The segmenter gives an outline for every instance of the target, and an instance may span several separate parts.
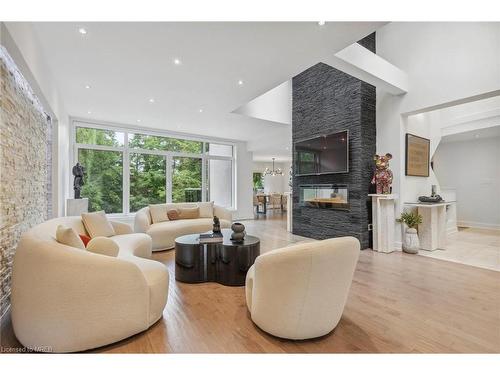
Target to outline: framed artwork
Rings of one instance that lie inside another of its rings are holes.
[[[405,175],[408,176],[429,177],[430,149],[430,141],[431,140],[407,133],[406,136]]]

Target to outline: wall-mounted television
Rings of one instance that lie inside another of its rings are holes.
[[[308,175],[314,175],[340,173],[345,173],[349,172],[349,135],[347,130],[341,132],[333,133],[303,140],[296,143],[294,149],[295,155],[295,176]]]

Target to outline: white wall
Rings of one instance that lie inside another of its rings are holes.
[[[493,138],[477,139],[466,141],[443,143],[438,147],[434,157],[434,167],[442,188],[456,189],[457,201],[457,219],[460,226],[486,227],[500,229],[500,201],[499,197],[500,189],[500,137]]]
[[[253,218],[253,178],[252,171],[253,163],[252,159],[253,157],[252,152],[248,152],[246,142],[241,142],[236,145],[236,173],[237,177],[236,186],[236,193],[237,211],[233,214],[235,220],[249,219]]]
[[[44,106],[51,116],[53,121],[53,154],[52,158],[53,166],[53,216],[64,216],[65,199],[69,196],[69,189],[71,176],[69,172],[69,117],[64,105],[63,100],[54,82],[52,74],[45,61],[44,54],[35,34],[29,23],[1,23],[1,42],[5,47]]]
[[[426,138],[430,140],[430,161],[441,140],[441,128],[442,124],[439,110],[410,116],[403,123],[403,132]],[[401,202],[415,202],[419,196],[431,194],[431,186],[439,184],[434,172],[429,165],[429,177],[405,176],[403,170],[402,177],[402,185]],[[406,156],[403,144],[402,159]]]
[[[394,173],[393,192],[401,195],[397,205],[397,212],[402,210],[401,200],[405,199],[404,162],[404,137],[406,125],[402,115],[430,108],[477,95],[500,90],[500,23],[400,23],[396,22],[387,25],[377,30],[377,54],[408,74],[409,84],[408,93],[397,97],[377,89],[377,153],[392,153],[391,167]],[[397,236],[396,242],[400,242],[400,230],[396,230]]]

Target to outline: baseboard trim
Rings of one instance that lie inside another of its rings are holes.
[[[460,227],[468,227],[481,229],[485,229],[500,230],[500,224],[486,223],[477,222],[469,221],[457,221],[457,226]]]

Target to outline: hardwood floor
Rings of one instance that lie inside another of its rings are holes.
[[[199,284],[176,283],[174,276],[174,251],[155,253],[153,258],[167,265],[170,272],[170,294],[163,318],[147,331],[115,344],[91,351],[101,353],[225,353],[350,353],[354,352],[383,353],[455,353],[500,352],[500,272],[493,271],[430,258],[400,253],[384,254],[366,250],[361,253],[344,314],[337,328],[330,334],[321,338],[297,342],[279,339],[266,334],[253,324],[246,309],[244,287],[226,287],[215,283]],[[276,214],[263,219],[244,222],[248,233],[260,236],[262,253],[295,242],[309,240],[286,232],[282,215]]]

